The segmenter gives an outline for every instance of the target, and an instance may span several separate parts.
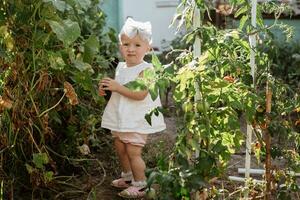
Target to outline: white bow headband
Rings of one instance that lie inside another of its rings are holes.
[[[121,35],[125,34],[127,36],[130,38],[132,38],[138,35],[143,39],[149,42],[150,45],[152,43],[152,39],[151,34],[152,36],[152,30],[151,23],[149,22],[144,22],[135,21],[131,18],[128,18],[123,26],[119,35],[119,39],[121,39]]]

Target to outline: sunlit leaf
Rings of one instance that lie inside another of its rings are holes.
[[[246,22],[249,18],[249,16],[248,15],[244,15],[241,19],[240,21],[239,28],[241,31],[243,29]]]
[[[235,13],[234,17],[236,18],[243,14],[246,14],[244,13],[248,12],[248,6],[241,6]]]
[[[162,64],[160,62],[158,58],[155,54],[152,54],[152,63],[156,71],[162,68]]]
[[[154,69],[152,68],[147,68],[147,69],[143,71],[143,79],[147,80],[152,81],[156,79],[156,74]]]
[[[125,84],[124,86],[128,88],[133,91],[140,91],[148,89],[147,88],[147,86],[144,81],[145,80],[139,79],[132,81]]]

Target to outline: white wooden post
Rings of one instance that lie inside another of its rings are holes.
[[[251,73],[253,80],[253,87],[255,87],[256,77],[255,75],[256,71],[255,55],[256,41],[256,35],[258,34],[252,34],[249,36],[250,48],[251,46],[250,55],[250,59]],[[257,0],[252,0],[251,14],[251,24],[255,29],[256,27],[256,22],[257,4]]]
[[[196,36],[193,46],[193,53],[194,57],[200,57],[201,55],[201,41],[199,37],[200,36]],[[193,26],[194,30],[200,27],[201,26],[200,9],[196,8],[195,8],[194,12],[193,21]]]
[[[247,124],[247,129],[246,148],[245,168],[245,177],[246,179],[250,177],[251,157],[251,152],[252,132],[252,126],[249,124]],[[256,51],[255,53],[256,43],[256,34],[252,34],[249,36],[250,48],[250,59],[251,73],[253,80],[253,86],[255,89],[256,75],[255,77],[256,69],[255,57]],[[257,4],[257,0],[251,0],[251,25],[254,27],[256,27],[256,22]],[[245,194],[245,199],[248,199],[248,193]],[[247,182],[244,183],[247,184]]]
[[[199,58],[201,55],[201,41],[199,37],[200,36],[196,36],[193,46],[193,54],[194,58]],[[194,30],[200,27],[201,26],[200,9],[196,8],[198,7],[196,5],[195,8],[193,18],[193,28]],[[200,101],[201,97],[200,91],[199,88],[199,84],[196,80],[194,83],[195,91],[196,91],[195,98],[195,102],[196,102]],[[199,156],[199,150],[196,150],[195,155],[196,158],[200,157]],[[195,109],[195,112],[197,116],[198,114],[197,109]]]
[[[201,26],[201,19],[200,10],[195,4],[195,8],[193,18],[193,29],[195,30]],[[193,54],[194,58],[200,58],[201,54],[201,41],[199,37],[200,36],[196,36],[193,46]],[[196,81],[194,82],[195,92],[196,90],[195,98],[195,102],[199,103],[199,102],[201,99],[201,95],[199,87],[199,83]],[[196,195],[195,200],[200,200],[199,198],[200,196],[199,191],[197,191],[195,197]],[[196,150],[195,155],[196,158],[200,157],[199,156],[199,150]],[[196,108],[195,111],[196,115],[198,115],[198,112]]]

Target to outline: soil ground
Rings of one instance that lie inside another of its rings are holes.
[[[168,128],[163,132],[151,135],[148,139],[148,143],[145,147],[143,157],[146,163],[148,168],[154,168],[156,165],[156,161],[160,153],[167,155],[169,154],[174,146],[176,138],[176,119],[173,117],[165,117],[165,121]],[[118,176],[120,169],[118,169],[118,162],[114,155],[111,163],[108,164],[111,166],[103,166],[107,170],[106,175],[102,180],[103,181],[100,185],[95,188],[96,189],[95,198],[87,198],[85,194],[84,196],[75,199],[78,200],[88,199],[90,200],[94,199],[101,200],[121,200],[122,198],[118,197],[117,193],[121,191],[110,186],[111,181]],[[223,188],[228,191],[228,193],[241,190],[244,185],[244,182],[236,182],[228,180],[228,176],[234,176],[243,177],[245,174],[238,174],[238,168],[245,168],[245,147],[242,147],[239,151],[234,154],[229,164],[228,170],[225,176],[220,178],[215,181],[215,185],[220,188]],[[251,162],[251,168],[258,168],[263,169],[263,163],[258,163],[256,158],[252,155]],[[284,165],[284,161],[279,159],[280,160],[276,160],[272,163],[275,167],[279,168]],[[245,121],[241,119],[241,128],[242,132],[246,133],[246,125]],[[262,179],[262,175],[252,175],[252,178],[260,180]],[[93,182],[100,179],[95,176]],[[229,199],[241,199],[236,196]],[[254,198],[257,199],[263,199],[261,198]]]

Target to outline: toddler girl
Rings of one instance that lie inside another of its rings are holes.
[[[151,36],[151,26],[150,22],[141,23],[128,17],[119,35],[120,51],[125,62],[120,62],[116,68],[115,79],[105,78],[101,80],[99,88],[99,94],[103,96],[107,90],[112,91],[111,97],[107,104],[102,117],[102,122],[101,126],[110,130],[114,139],[114,143],[121,166],[122,172],[120,178],[112,181],[112,186],[125,189],[119,195],[126,198],[137,198],[145,196],[144,188],[146,187],[145,164],[141,156],[143,147],[146,143],[148,134],[161,131],[166,128],[162,114],[152,116],[152,125],[148,124],[145,118],[145,114],[154,108],[161,105],[159,97],[153,101],[147,90],[143,91],[132,91],[123,85],[144,75],[143,70],[154,67],[143,60],[146,53],[150,50],[150,46],[152,41]]]

